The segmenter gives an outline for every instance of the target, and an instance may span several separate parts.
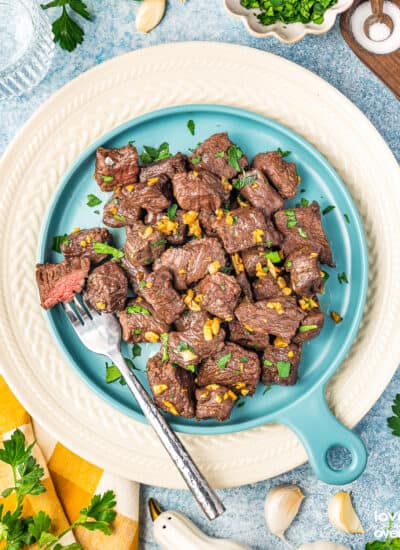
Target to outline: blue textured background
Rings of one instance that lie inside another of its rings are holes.
[[[297,63],[316,73],[340,90],[361,109],[381,133],[397,157],[400,158],[400,105],[391,93],[353,54],[342,39],[337,25],[327,34],[317,37],[309,36],[299,43],[291,46],[282,44],[275,39],[259,40],[248,35],[241,23],[226,14],[221,0],[188,0],[184,6],[177,0],[170,0],[167,13],[161,25],[148,36],[137,33],[134,26],[134,18],[137,5],[131,0],[86,0],[90,10],[96,17],[94,23],[84,23],[86,35],[83,45],[70,55],[57,48],[51,70],[43,82],[31,93],[21,98],[0,103],[0,155],[22,125],[43,101],[70,80],[91,67],[124,52],[156,44],[174,41],[195,40],[223,41],[246,45],[276,53]],[[290,541],[297,545],[306,541],[328,539],[343,543],[357,550],[363,548],[366,540],[373,540],[375,531],[386,527],[385,522],[378,519],[375,514],[400,511],[400,440],[391,436],[386,426],[386,419],[390,414],[390,406],[399,386],[400,376],[398,373],[381,398],[356,429],[366,443],[369,453],[369,463],[363,476],[350,487],[356,507],[366,530],[366,535],[345,536],[335,531],[329,524],[326,512],[328,497],[337,490],[316,481],[307,465],[272,480],[235,489],[220,491],[228,512],[211,524],[206,521],[188,493],[143,486],[141,497],[141,548],[148,550],[156,549],[145,504],[149,496],[156,497],[164,508],[178,509],[185,513],[207,532],[216,536],[236,538],[256,550],[270,550],[283,548],[283,543],[269,535],[265,527],[263,510],[266,492],[271,486],[288,481],[297,481],[307,496],[299,515],[287,534]]]

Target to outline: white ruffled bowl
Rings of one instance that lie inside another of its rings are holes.
[[[261,10],[244,8],[241,4],[239,0],[224,0],[225,7],[230,14],[242,20],[250,33],[256,37],[263,38],[273,36],[286,43],[293,43],[298,41],[308,34],[321,34],[326,32],[331,29],[334,24],[337,15],[347,10],[353,2],[353,0],[338,0],[336,4],[328,9],[324,15],[324,21],[322,24],[308,23],[294,23],[286,24],[281,22],[277,22],[271,25],[262,25],[257,18],[257,14]]]

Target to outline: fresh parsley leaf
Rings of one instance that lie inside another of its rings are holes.
[[[322,214],[325,215],[332,211],[332,210],[336,208],[335,207],[334,205],[329,205],[322,210]]]
[[[302,332],[306,332],[312,330],[318,329],[318,326],[314,324],[312,325],[302,325],[299,327],[299,331]]]
[[[308,235],[302,227],[299,227],[298,230],[299,235],[305,239],[308,239]]]
[[[348,284],[349,281],[348,280],[347,276],[345,272],[341,272],[343,273],[338,274],[338,280],[340,284],[344,283]]]
[[[94,495],[91,500],[87,508],[82,508],[80,511],[80,517],[73,524],[83,526],[89,530],[99,530],[110,536],[111,532],[109,524],[115,519],[116,515],[114,508],[116,506],[115,493],[110,490],[101,495]]]
[[[103,175],[101,177],[103,182],[110,182],[114,181],[114,177],[113,176]]]
[[[178,205],[175,203],[168,207],[167,211],[167,215],[169,219],[173,221],[176,217],[176,213],[178,208]]]
[[[126,312],[129,314],[138,313],[151,316],[152,314],[148,309],[138,304],[135,304],[131,305],[126,308]]]
[[[239,359],[239,363],[248,363],[249,361],[248,357],[244,356],[240,358]]]
[[[152,242],[152,246],[161,246],[166,244],[167,242],[167,240],[165,239],[160,239],[160,240]]]
[[[96,214],[100,214],[100,211],[99,210],[95,210],[94,213]]]
[[[119,221],[125,222],[126,221],[126,217],[117,213],[113,215],[114,219],[115,219]]]
[[[252,175],[248,176],[243,176],[233,180],[232,184],[235,189],[241,189],[257,180],[257,175]]]
[[[262,394],[263,395],[264,395],[272,389],[271,386],[267,386],[269,385],[265,386],[265,388]]]
[[[146,287],[147,284],[146,281],[140,281],[138,285],[140,287],[138,288],[142,288]]]
[[[308,206],[309,204],[309,200],[303,197],[302,196],[300,203],[302,207]]]
[[[219,151],[221,152],[216,152],[214,155],[215,158],[224,158],[225,154],[225,152],[223,151]]]
[[[278,148],[277,151],[278,152],[280,153],[282,158],[286,157],[292,152],[288,150],[286,151],[284,151],[280,148]]]
[[[93,242],[93,249],[96,254],[107,254],[112,255],[115,259],[119,260],[120,259],[124,256],[124,252],[115,248],[111,246],[106,243],[96,242],[97,241]]]
[[[51,519],[44,511],[39,511],[36,515],[32,517],[32,522],[28,526],[28,532],[38,541],[43,533],[48,531],[50,527],[51,523]]]
[[[114,382],[120,379],[121,378],[121,374],[117,366],[113,364],[109,365],[108,363],[105,364],[106,368],[106,383],[109,384]]]
[[[290,268],[292,266],[293,262],[289,260],[290,261],[287,261],[285,266],[286,268]]]
[[[196,165],[200,163],[202,159],[203,158],[199,155],[200,156],[193,157],[191,158],[191,162],[192,164]]]
[[[229,148],[227,153],[228,155],[228,164],[234,168],[237,172],[240,172],[239,160],[243,157],[243,151],[237,146],[233,144]]]
[[[158,161],[172,156],[169,149],[169,144],[166,142],[162,142],[158,148],[156,148],[149,146],[143,146],[144,152],[140,155],[141,161],[145,164]]]
[[[271,366],[273,365],[272,361],[268,360],[269,359],[264,359],[263,364],[266,366]]]
[[[195,135],[195,125],[194,121],[190,119],[187,123],[187,127],[192,135]]]
[[[288,228],[291,228],[297,225],[298,222],[297,221],[296,215],[293,209],[288,209],[283,211],[287,218],[287,224],[286,224]]]
[[[191,364],[189,366],[188,364],[185,368],[191,372],[194,373],[196,372],[196,368],[195,365]]]
[[[321,271],[322,275],[323,273],[322,278],[323,278],[325,282],[329,279],[330,275],[326,271],[322,270]]]
[[[266,251],[264,254],[265,258],[268,259],[274,264],[278,263],[282,261],[280,255],[278,251]]]
[[[52,250],[55,252],[61,253],[61,246],[64,242],[68,240],[68,236],[69,235],[66,234],[62,235],[54,236],[53,239]]]
[[[245,406],[245,401],[238,401],[236,406],[237,408],[241,408]]]
[[[162,349],[163,353],[162,357],[162,361],[167,361],[169,360],[168,343],[169,337],[168,333],[162,333],[160,336],[162,343]]]
[[[289,376],[291,367],[291,362],[287,361],[277,361],[276,365],[278,372],[278,374],[280,378],[286,378]]]
[[[134,343],[132,349],[132,357],[133,359],[137,357],[141,356],[142,352],[142,349],[140,345],[136,343]]]
[[[400,538],[396,538],[392,539],[383,541],[375,541],[366,543],[365,550],[400,550]]]
[[[96,196],[92,194],[88,194],[87,197],[87,206],[92,207],[96,206],[102,203],[102,200],[100,199]]]
[[[396,436],[400,437],[400,394],[397,394],[394,400],[392,407],[392,411],[395,415],[387,419],[387,423],[389,428],[392,430],[392,434]]]
[[[229,353],[221,357],[217,360],[217,365],[219,369],[224,369],[232,357],[232,353]]]
[[[184,341],[180,341],[175,349],[179,352],[185,351],[189,351],[195,354],[195,350],[186,342]]]
[[[77,46],[83,42],[84,32],[82,28],[71,18],[67,9],[67,6],[76,13],[87,20],[91,21],[91,16],[87,9],[86,4],[81,0],[54,0],[46,4],[41,5],[42,9],[46,10],[55,7],[62,7],[61,16],[52,23],[52,28],[54,36],[54,41],[60,45],[60,47],[70,52],[74,50]]]

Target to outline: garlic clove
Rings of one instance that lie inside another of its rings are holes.
[[[145,33],[149,32],[159,24],[164,15],[166,7],[166,0],[143,0],[137,13],[136,20],[136,27],[138,31]]]
[[[350,550],[350,548],[349,547],[334,543],[335,542],[325,541],[316,541],[318,542],[306,543],[300,546],[297,550]]]
[[[359,518],[354,510],[349,492],[339,492],[331,497],[328,506],[328,516],[332,525],[340,531],[347,533],[365,533]]]
[[[273,535],[283,538],[285,532],[291,524],[297,514],[304,496],[301,490],[298,486],[294,485],[284,485],[275,487],[268,493],[265,504],[265,516],[267,527]]]

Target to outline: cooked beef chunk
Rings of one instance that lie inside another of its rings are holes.
[[[200,224],[202,228],[207,236],[213,237],[217,236],[215,225],[216,219],[215,213],[209,210],[201,209],[199,213],[199,218]]]
[[[110,261],[100,266],[95,268],[91,273],[88,278],[85,294],[85,299],[95,308],[100,312],[105,313],[112,313],[120,311],[124,308],[128,292],[128,281],[124,271],[116,261]]]
[[[174,195],[180,207],[187,210],[196,210],[205,209],[214,211],[221,206],[225,198],[225,192],[221,179],[209,172],[205,171],[193,171],[186,173],[187,172],[176,174],[173,178],[173,185]]]
[[[241,293],[241,287],[233,276],[227,275],[218,271],[217,273],[207,275],[196,287],[196,292],[202,295],[201,303],[201,307],[210,313],[223,319],[227,319],[232,320],[235,308],[237,307]]]
[[[173,274],[176,288],[182,290],[186,289],[189,285],[203,278],[207,273],[209,269],[218,268],[225,266],[225,254],[221,245],[217,239],[213,238],[203,238],[191,241],[179,248],[170,248],[163,253],[159,262],[154,266],[157,268],[161,265],[168,268]]]
[[[302,321],[296,334],[294,338],[293,337],[293,342],[300,344],[304,342],[312,339],[318,336],[323,327],[324,323],[324,314],[318,309],[314,309],[309,311]]]
[[[176,155],[171,157],[142,166],[140,170],[140,182],[146,182],[150,179],[161,176],[166,176],[170,179],[172,179],[175,173],[184,172],[186,168],[186,164],[185,157],[182,153],[178,152]]]
[[[136,205],[148,211],[157,213],[162,211],[169,207],[171,203],[170,197],[171,195],[171,187],[168,178],[165,176],[160,176],[149,180],[147,183],[140,183],[136,184],[128,196],[128,199]]]
[[[126,308],[120,312],[119,317],[120,323],[122,327],[122,339],[131,343],[146,342],[157,342],[161,334],[167,333],[170,327],[168,323],[156,316],[152,307],[140,297],[129,301]]]
[[[142,208],[131,198],[131,194],[129,190],[134,184],[119,188],[121,187],[116,188],[113,195],[105,205],[103,212],[103,223],[110,227],[121,227],[132,224],[141,219],[142,213]]]
[[[277,247],[281,245],[282,241],[282,236],[280,232],[278,231],[273,222],[271,219],[266,219],[266,225],[267,229],[266,234],[266,246],[269,247]]]
[[[188,226],[184,223],[183,218],[184,210],[179,209],[171,215],[172,219],[165,213],[156,213],[148,211],[145,218],[146,225],[151,225],[163,233],[169,244],[179,245],[184,243],[187,235]]]
[[[140,287],[139,286],[140,282],[150,273],[148,268],[140,265],[133,265],[129,262],[125,256],[121,260],[121,266],[124,270],[127,276],[128,280],[136,294],[138,293]]]
[[[75,232],[70,234],[60,247],[61,251],[66,259],[70,259],[73,257],[87,257],[92,264],[96,264],[107,258],[107,254],[98,254],[94,252],[93,245],[96,242],[111,244],[112,242],[112,237],[108,230],[104,228],[93,228]]]
[[[321,276],[320,265],[318,258],[318,254],[310,248],[306,247],[305,248],[297,250],[288,255],[286,259],[286,268],[290,273],[291,285],[293,290],[298,294],[305,296],[313,296],[323,288],[323,280]]]
[[[260,334],[247,330],[245,326],[241,323],[235,319],[229,323],[230,340],[241,345],[251,349],[258,350],[262,349],[268,345],[269,345],[269,336],[264,334]]]
[[[236,252],[248,248],[253,247],[257,244],[265,244],[269,237],[267,233],[267,228],[265,220],[261,210],[253,208],[240,208],[231,211],[220,219],[216,220],[215,225],[218,235],[223,242],[225,250],[229,253]]]
[[[297,306],[296,298],[289,296],[276,296],[266,300],[255,302],[254,304],[242,302],[236,310],[235,314],[239,321],[248,329],[261,334],[270,334],[278,336],[288,343],[294,335],[300,323],[305,316],[304,312]]]
[[[273,152],[259,153],[254,157],[252,165],[255,169],[258,169],[263,172],[278,191],[283,198],[292,198],[296,195],[298,184],[298,177],[296,171],[296,164],[288,162],[283,159],[281,153],[277,151],[271,151]]]
[[[264,384],[268,385],[272,384],[287,385],[293,385],[297,382],[298,374],[298,367],[301,357],[301,346],[291,344],[286,347],[277,347],[271,345],[265,348],[262,360],[262,374],[261,379]]]
[[[147,226],[140,221],[132,225],[127,227],[127,239],[124,246],[124,250],[127,260],[133,265],[148,265],[161,256],[165,249],[167,241],[164,235],[150,226]]]
[[[185,369],[173,366],[170,362],[162,360],[162,353],[158,353],[147,361],[147,374],[149,383],[155,402],[162,410],[175,416],[179,415],[188,418],[195,416],[194,389],[193,375]]]
[[[204,169],[217,175],[230,179],[234,178],[238,172],[229,162],[229,149],[237,148],[230,140],[227,133],[218,133],[211,136],[202,143],[193,153],[189,158],[194,170]],[[248,159],[243,153],[238,162],[240,171],[248,166]]]
[[[101,191],[112,191],[115,187],[126,184],[130,184],[136,182],[139,171],[138,158],[138,154],[136,148],[130,144],[125,147],[110,149],[99,147],[96,152],[96,157],[95,178],[99,185]]]
[[[165,268],[147,274],[138,284],[139,287],[138,292],[153,308],[156,314],[159,318],[164,320],[168,323],[174,322],[186,307],[181,297],[176,291],[172,285],[172,275],[170,271]]]
[[[230,387],[244,396],[253,394],[260,379],[260,362],[257,354],[247,350],[236,344],[228,342],[222,349],[202,363],[198,370],[196,380],[196,384],[200,386],[206,386],[209,384],[215,383]]]
[[[286,256],[306,246],[319,254],[320,261],[335,268],[332,258],[332,253],[322,226],[319,204],[314,201],[309,205],[304,207],[284,210],[277,212],[274,217],[277,226],[279,230],[284,236],[283,249]]]
[[[282,290],[279,286],[276,280],[270,273],[265,273],[265,276],[259,278],[253,282],[253,290],[256,300],[263,300],[271,298],[278,295],[282,294]]]
[[[175,325],[178,331],[182,332],[190,330],[200,334],[203,333],[203,329],[205,324],[210,317],[205,311],[199,311],[185,310],[179,318],[175,321]]]
[[[36,280],[40,297],[41,305],[44,309],[48,309],[61,302],[69,302],[74,298],[75,294],[81,292],[90,268],[90,261],[88,258],[74,257],[70,260],[65,260],[61,263],[55,264],[46,263],[36,265]]]
[[[244,185],[240,189],[240,193],[242,197],[249,201],[252,206],[261,210],[267,218],[283,207],[284,202],[279,194],[265,179],[263,173],[259,170],[251,170],[244,173],[238,180],[239,186]]]
[[[196,420],[209,419],[216,419],[221,422],[228,419],[237,397],[233,391],[226,387],[215,384],[210,384],[205,387],[196,389],[195,394],[197,403],[196,408]]]
[[[250,283],[245,272],[241,272],[236,275],[236,279],[242,290],[244,296],[247,301],[253,302],[253,297],[252,288]]]
[[[247,273],[250,277],[256,277],[256,268],[257,264],[260,264],[262,268],[267,266],[267,259],[265,254],[266,250],[263,246],[257,246],[242,251],[241,256],[245,269]]]

